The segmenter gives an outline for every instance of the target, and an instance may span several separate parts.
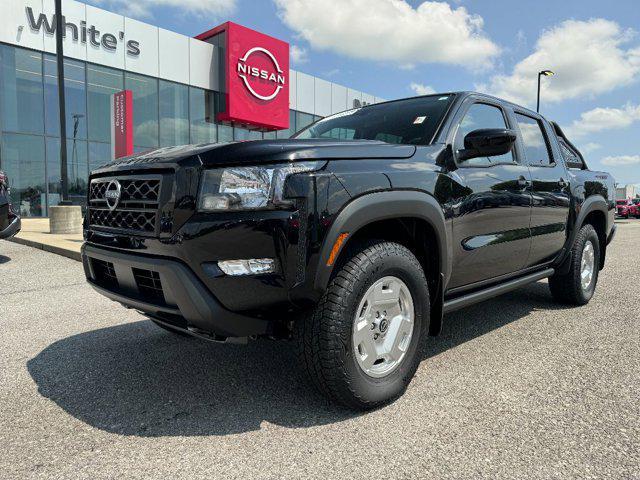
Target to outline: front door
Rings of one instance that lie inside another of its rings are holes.
[[[453,265],[449,288],[459,287],[509,274],[524,268],[529,252],[531,242],[529,228],[531,207],[530,178],[528,167],[519,162],[515,150],[500,156],[476,158],[464,161],[456,160],[458,169],[450,173],[453,183],[453,217],[452,227],[453,249]],[[464,137],[473,130],[485,128],[514,128],[506,113],[499,104],[493,104],[483,99],[482,101],[472,101],[463,106],[452,135],[454,155],[464,147]]]

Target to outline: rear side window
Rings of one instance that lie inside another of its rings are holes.
[[[522,140],[525,148],[525,154],[527,162],[531,165],[549,166],[552,163],[546,138],[543,132],[542,127],[539,121],[535,119],[522,114],[516,113],[516,119],[522,136]]]
[[[583,168],[583,163],[580,157],[576,151],[567,144],[563,138],[558,137],[558,141],[561,148],[562,154],[566,164],[568,168]]]

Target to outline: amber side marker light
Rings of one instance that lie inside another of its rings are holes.
[[[331,250],[329,258],[327,262],[327,266],[332,266],[336,259],[341,247],[346,239],[350,233],[341,233],[336,240]]]

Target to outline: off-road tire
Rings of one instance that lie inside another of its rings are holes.
[[[430,311],[428,283],[420,263],[410,250],[400,244],[377,240],[354,246],[345,252],[344,259],[336,267],[336,273],[332,278],[325,293],[312,313],[296,322],[295,334],[298,357],[312,383],[329,398],[350,408],[361,410],[372,409],[392,401],[404,393],[424,355],[424,349],[429,329]],[[407,286],[414,302],[414,329],[405,357],[397,368],[382,378],[374,378],[366,374],[357,363],[354,353],[352,334],[356,310],[363,295],[374,282],[388,275],[399,277]]]
[[[549,288],[554,299],[560,303],[579,306],[587,304],[593,296],[597,283],[599,270],[600,254],[600,247],[599,238],[595,230],[592,225],[586,224],[581,228],[576,237],[572,247],[569,271],[564,275],[555,274],[549,278]],[[586,290],[582,288],[581,281],[581,263],[583,250],[587,241],[591,241],[594,248],[594,260],[595,266],[592,280],[589,287]]]

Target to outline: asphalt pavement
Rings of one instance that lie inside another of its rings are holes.
[[[80,262],[0,240],[0,478],[217,478],[325,478],[348,479],[445,478],[640,478],[640,252],[640,221],[621,222],[593,301],[580,309],[555,305],[543,281],[447,316],[442,336],[430,340],[428,352],[406,394],[393,405],[362,415],[332,405],[306,385],[287,342],[256,341],[244,346],[215,344],[165,333],[142,316],[99,296],[85,283]]]

